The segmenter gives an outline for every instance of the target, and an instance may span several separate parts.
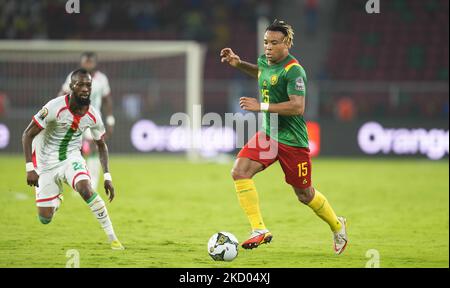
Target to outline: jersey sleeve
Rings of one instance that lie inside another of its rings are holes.
[[[100,114],[99,113],[95,113],[96,117],[96,123],[91,127],[90,128],[92,136],[94,140],[100,140],[103,136],[105,133],[105,128]]]
[[[258,57],[257,61],[257,65],[260,70],[262,65],[263,65],[264,61],[263,55],[262,55]]]
[[[106,97],[111,93],[110,84],[109,86],[109,81],[106,75],[104,76],[102,91],[102,97]]]
[[[298,65],[294,65],[294,66],[290,68],[288,72],[286,73],[287,83],[287,94],[290,95],[306,96],[306,84],[307,80],[305,71],[302,67]]]
[[[61,90],[65,93],[70,93],[70,85],[69,87],[71,80],[70,78],[71,74],[69,74],[66,79],[61,88]]]
[[[45,129],[50,122],[55,120],[55,112],[53,108],[52,101],[50,101],[39,110],[32,118],[32,119],[41,129]]]

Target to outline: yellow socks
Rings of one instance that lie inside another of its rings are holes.
[[[260,229],[266,229],[261,214],[259,204],[259,200],[255,185],[253,179],[240,179],[235,181],[235,187],[240,204],[247,216],[250,222],[251,226],[253,230]]]
[[[330,227],[333,232],[335,232],[339,231],[342,227],[342,223],[338,220],[336,215],[325,196],[322,194],[317,190],[315,190],[315,194],[313,199],[308,205],[319,217],[329,224]]]
[[[236,190],[240,205],[246,214],[253,230],[262,230],[266,228],[261,215],[259,204],[259,199],[253,179],[240,179],[234,181]],[[325,196],[315,189],[315,194],[313,199],[308,205],[316,214],[328,224],[333,232],[339,231],[342,227],[342,223],[338,220],[336,215]]]

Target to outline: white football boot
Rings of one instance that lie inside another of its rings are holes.
[[[346,226],[346,219],[343,217],[337,217],[340,222],[341,222],[342,226],[342,228],[338,231],[333,233],[334,239],[334,250],[336,254],[336,255],[340,255],[344,251],[347,246],[348,242],[348,238]]]

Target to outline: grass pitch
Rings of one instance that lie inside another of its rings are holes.
[[[290,187],[286,184],[280,166],[276,164],[255,177],[265,223],[275,236],[273,242],[254,250],[240,250],[238,258],[231,262],[214,262],[207,254],[206,244],[211,235],[219,231],[232,232],[241,242],[248,236],[249,226],[246,217],[239,206],[230,175],[232,163],[224,164],[207,163],[195,164],[176,158],[137,156],[112,156],[110,163],[117,195],[108,208],[117,234],[127,249],[123,251],[111,251],[102,230],[82,199],[65,186],[65,200],[52,223],[44,226],[37,220],[33,189],[26,186],[23,157],[0,155],[0,267],[65,267],[70,257],[69,250],[76,249],[80,255],[80,267],[365,267],[372,256],[370,248],[379,252],[380,267],[449,267],[449,161],[431,162],[426,160],[348,159],[333,159],[321,158],[313,160],[313,184],[327,197],[338,214],[347,217],[349,225],[349,246],[342,256],[334,256],[332,248],[332,236],[328,227],[307,207],[299,203]],[[106,199],[103,189],[99,193]]]

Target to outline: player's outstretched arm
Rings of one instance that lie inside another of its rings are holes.
[[[249,75],[255,78],[258,78],[258,65],[254,64],[248,62],[242,61],[238,55],[233,52],[231,48],[225,48],[220,51],[221,62],[223,63],[227,63],[231,66],[236,68]]]
[[[104,175],[104,185],[105,191],[109,198],[110,203],[114,198],[115,194],[111,176],[109,172],[109,166],[108,161],[109,163],[108,149],[104,139],[99,139],[101,140],[95,140],[98,149],[100,161],[103,169]]]
[[[107,94],[109,95],[102,97],[102,107],[104,111],[104,115],[106,116],[106,122],[107,138],[112,136],[110,135],[112,135],[115,123],[115,119],[113,115],[113,102],[111,94]]]
[[[277,113],[283,116],[290,116],[303,115],[305,107],[305,97],[296,95],[289,95],[289,101],[278,103],[259,103],[256,98],[246,97],[240,97],[240,107],[245,110],[254,112],[267,111],[271,113]]]
[[[66,91],[61,89],[58,93],[57,96],[57,97],[62,96],[67,94],[67,92]]]
[[[27,184],[30,186],[34,186],[38,187],[39,176],[34,169],[32,162],[32,142],[35,136],[39,134],[42,129],[32,120],[23,133],[22,138],[23,151],[25,156],[26,163],[27,179]]]
[[[57,97],[60,96],[62,96],[70,93],[70,87],[69,85],[71,81],[71,72],[66,78],[66,79],[57,95]]]

